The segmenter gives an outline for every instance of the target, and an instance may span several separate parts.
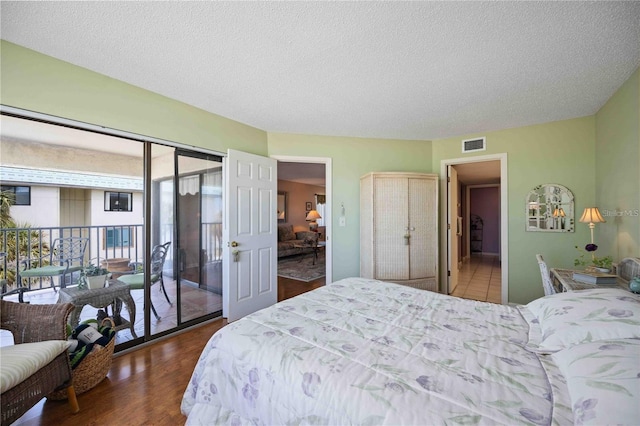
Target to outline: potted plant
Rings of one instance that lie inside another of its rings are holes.
[[[92,289],[105,287],[104,286],[109,273],[107,269],[97,266],[93,264],[88,265],[84,266],[81,272],[79,283],[79,288],[85,288]]]
[[[612,256],[596,257],[594,253],[597,249],[597,245],[593,244],[587,244],[585,247],[585,252],[576,246],[575,247],[581,254],[574,261],[574,266],[585,266],[590,265],[595,268],[600,272],[607,273],[611,271],[613,260]],[[592,252],[591,259],[586,258],[586,252]]]
[[[600,272],[604,272],[607,273],[611,271],[613,260],[612,256],[607,256],[600,258],[594,257],[594,259],[592,259],[592,263]]]

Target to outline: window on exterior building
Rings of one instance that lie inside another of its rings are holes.
[[[129,247],[133,246],[132,235],[131,229],[128,227],[118,227],[114,228],[106,228],[106,232],[104,240],[105,242],[106,248],[114,248]]]
[[[124,192],[113,192],[105,191],[105,211],[119,211],[132,212],[132,193]]]
[[[15,196],[14,205],[27,206],[31,205],[31,193],[30,191],[31,187],[27,186],[9,186],[1,185],[0,190],[3,192],[7,192],[11,193]]]

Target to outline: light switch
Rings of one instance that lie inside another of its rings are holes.
[[[339,220],[339,226],[344,227],[346,226],[346,218],[344,217],[340,217]]]

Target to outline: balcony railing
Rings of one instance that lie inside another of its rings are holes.
[[[5,228],[0,229],[0,280],[10,288],[15,286],[16,272],[24,260],[28,266],[32,260],[48,254],[56,238],[81,237],[89,239],[84,258],[84,263],[99,265],[106,261],[117,259],[127,259],[131,262],[142,263],[144,259],[143,224],[125,224],[123,225],[51,227]],[[222,255],[221,240],[222,225],[218,223],[203,223],[201,230],[201,260],[204,264],[219,261]],[[50,288],[52,283],[50,278],[22,278],[22,285],[32,290]],[[161,226],[157,233],[157,241],[162,242],[172,241],[174,233],[173,225],[167,224]],[[65,276],[58,286],[63,287],[77,282],[79,272]],[[164,267],[171,270],[168,275],[173,275],[173,250],[169,250]]]
[[[40,228],[33,227],[27,228],[0,228],[0,251],[3,255],[0,261],[1,277],[6,280],[9,286],[15,286],[16,272],[23,262],[29,265],[32,259],[36,259],[49,254],[55,238],[82,237],[89,239],[85,253],[84,260],[85,265],[91,263],[98,265],[105,260],[117,258],[126,258],[132,261],[142,261],[143,257],[142,233],[143,229],[141,224],[133,225],[52,227]],[[23,279],[22,285],[32,290],[51,287],[51,278],[46,278]],[[76,281],[78,276],[65,276],[65,282],[60,283],[61,287]]]

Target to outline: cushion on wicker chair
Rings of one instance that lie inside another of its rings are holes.
[[[0,348],[0,358],[2,361],[0,364],[0,382],[1,394],[8,390],[19,384],[48,364],[60,354],[68,349],[70,342],[63,340],[52,340],[32,343],[24,343]]]

